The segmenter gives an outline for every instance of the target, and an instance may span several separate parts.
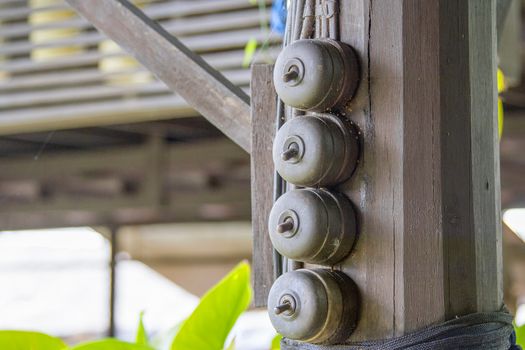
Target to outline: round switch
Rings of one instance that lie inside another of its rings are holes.
[[[350,178],[356,166],[359,153],[357,133],[351,123],[347,121],[330,114],[309,114],[305,116],[295,117],[284,124],[277,133],[273,146],[273,160],[277,171],[287,182],[306,187],[327,187],[336,185],[345,181]]]
[[[342,342],[348,339],[356,325],[358,313],[358,295],[357,288],[352,280],[345,274],[341,272],[322,269],[301,269],[284,274],[276,280],[270,291],[268,301],[268,309],[271,321],[277,332],[290,339],[321,344],[333,344]]]
[[[330,265],[338,263],[350,253],[356,237],[357,229],[355,213],[351,203],[344,195],[321,189],[297,189],[286,193],[277,200],[271,210],[269,221],[269,231],[271,240],[274,247],[280,254],[294,260],[315,264]]]
[[[274,71],[274,84],[278,95],[284,103],[297,109],[323,112],[333,108],[343,107],[354,94],[358,84],[359,72],[357,57],[352,48],[343,43],[328,39],[306,39],[296,41],[285,48],[277,58]]]

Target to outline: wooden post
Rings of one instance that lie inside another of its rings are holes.
[[[110,293],[109,308],[109,314],[108,337],[116,337],[116,304],[117,282],[117,264],[118,242],[118,226],[111,225],[109,226],[110,234],[110,261],[109,265],[110,269],[110,284],[109,289]]]
[[[268,293],[273,282],[272,251],[272,245],[268,232],[267,220],[273,204],[273,190],[274,168],[272,156],[273,139],[275,135],[277,99],[273,83],[273,65],[255,64],[252,69],[251,87],[252,97],[252,143],[251,166],[253,246],[253,258],[254,306],[259,307],[266,306]]]
[[[348,195],[359,210],[360,236],[354,252],[339,266],[354,279],[361,290],[362,306],[359,324],[350,340],[356,341],[390,338],[467,313],[498,310],[502,303],[501,242],[499,172],[499,161],[497,141],[495,70],[495,2],[490,0],[341,0],[341,39],[354,47],[360,56],[363,80],[358,92],[348,109],[347,116],[358,124],[362,133],[362,156],[357,172],[341,189]]]

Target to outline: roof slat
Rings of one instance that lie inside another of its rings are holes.
[[[165,19],[167,14],[160,11],[149,14],[152,19],[162,19],[157,21],[169,31],[176,33],[176,35],[185,35],[195,33],[203,33],[207,31],[218,30],[226,30],[230,28],[239,28],[247,25],[258,24],[260,20],[268,20],[269,11],[262,13],[257,9],[252,8],[248,9],[243,9],[233,12],[223,12],[216,14],[204,14],[187,18],[182,17],[174,19],[173,18]],[[31,25],[28,23],[17,23],[2,27],[0,34],[4,39],[23,37],[28,36],[31,32],[36,30],[59,29],[69,28],[78,29],[84,29],[92,27],[90,23],[84,19],[76,16],[75,18],[46,24],[36,25]],[[146,13],[151,12],[146,10]]]
[[[126,86],[97,85],[70,87],[62,89],[50,90],[34,91],[15,94],[6,94],[0,95],[0,110],[10,108],[10,109],[38,105],[58,103],[69,103],[77,101],[102,99],[115,98],[123,95],[127,96],[148,95],[171,92],[164,83],[157,81],[146,84],[130,84]],[[246,70],[238,70],[236,71],[224,71],[223,75],[237,85],[248,85],[250,78],[250,72]]]
[[[25,75],[13,78],[4,82],[0,82],[0,92],[13,92],[23,93],[23,90],[49,88],[53,88],[77,84],[88,84],[99,83],[103,85],[112,77],[148,71],[141,66],[134,69],[125,69],[110,73],[105,73],[95,68],[88,68],[69,71],[58,72],[54,71],[37,74]],[[236,68],[241,69],[242,62],[244,57],[244,52],[239,50],[221,54],[214,55],[208,58],[204,57],[208,63],[217,69],[222,70]],[[258,62],[268,57],[275,58],[277,53],[277,49],[273,49],[265,53],[265,56],[260,55],[253,62]]]
[[[267,39],[274,42],[280,39],[275,35],[268,35],[262,32],[254,25],[255,28],[244,29],[228,32],[221,32],[210,34],[202,34],[179,38],[187,46],[198,52],[202,52],[223,49],[227,49],[231,47],[243,47],[250,38],[255,38],[260,41]],[[92,32],[65,39],[58,40],[42,44],[35,44],[26,41],[3,44],[0,48],[0,55],[29,55],[33,49],[56,48],[74,46],[84,46],[97,44],[105,39],[105,37],[96,32]]]
[[[0,135],[51,130],[160,120],[198,115],[188,104],[158,81],[136,82],[126,85],[111,85],[113,78],[130,76],[147,71],[140,64],[136,66],[124,64],[112,72],[103,71],[97,67],[103,59],[131,57],[123,51],[113,52],[103,52],[98,45],[108,39],[94,30],[90,23],[76,15],[72,18],[48,24],[30,25],[28,15],[34,11],[48,11],[44,8],[36,10],[29,8],[27,0],[0,0],[0,23],[4,19],[0,31],[0,63]],[[198,52],[208,64],[222,72],[236,84],[247,89],[249,81],[248,68],[243,66],[244,46],[252,37],[269,48],[263,52],[257,52],[253,61],[257,62],[273,60],[281,49],[277,46],[281,39],[277,35],[265,33],[261,28],[261,21],[269,21],[269,8],[262,13],[256,4],[247,0],[149,0],[149,4],[145,6],[145,13],[158,22],[171,33],[181,37],[181,41],[193,51]],[[34,30],[71,28],[79,34],[74,37],[59,39],[36,45],[29,41],[29,36]],[[84,50],[73,55],[40,61],[31,60],[30,55],[34,49],[60,48],[83,45]],[[67,7],[53,6],[52,10]],[[272,0],[265,0],[268,5]]]
[[[180,17],[193,16],[201,14],[207,14],[216,12],[231,11],[253,7],[250,1],[244,0],[190,0],[186,1],[166,2],[148,5],[145,9],[145,13],[151,18],[166,17]],[[0,8],[0,20],[7,20],[11,21],[18,20],[23,20],[29,16],[32,12],[37,12],[63,10],[71,10],[71,8],[64,3],[63,5],[57,5],[35,8],[26,7],[4,8]],[[270,0],[266,0],[266,3],[270,3]]]

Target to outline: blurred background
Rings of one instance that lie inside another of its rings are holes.
[[[145,311],[146,328],[153,334],[168,330],[189,314],[202,294],[241,260],[251,258],[250,157],[157,80],[149,72],[68,8],[62,0],[0,0],[0,230],[0,325],[0,329],[32,329],[60,336],[72,343],[109,335],[131,340],[141,311]],[[141,0],[134,3],[239,86],[248,91],[251,62],[271,62],[280,51],[280,33],[270,26],[272,2],[268,0]],[[506,116],[501,142],[501,189],[504,220],[505,297],[508,307],[517,314],[517,324],[525,324],[525,286],[525,208],[525,176],[525,82],[523,78],[525,33],[522,0],[514,0],[500,29],[497,58],[506,83],[501,95]],[[274,333],[263,310],[252,310],[241,319],[236,328],[238,349],[266,349]]]

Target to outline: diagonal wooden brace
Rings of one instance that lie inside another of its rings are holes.
[[[95,27],[104,33],[131,54],[171,89],[184,98],[187,102],[220,130],[249,153],[251,152],[251,125],[249,96],[241,89],[231,82],[159,25],[146,16],[143,12],[126,0],[67,0],[70,6],[92,23]]]

